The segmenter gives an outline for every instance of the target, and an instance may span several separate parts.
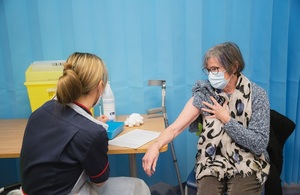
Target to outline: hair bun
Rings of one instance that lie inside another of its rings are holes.
[[[64,64],[63,75],[66,75],[68,70],[72,70],[72,64],[71,64],[67,62]]]
[[[64,70],[72,69],[72,64],[71,64],[67,62],[64,64]]]

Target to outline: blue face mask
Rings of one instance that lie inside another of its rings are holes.
[[[208,79],[210,83],[214,88],[222,90],[225,88],[228,83],[230,79],[228,80],[225,79],[224,74],[226,71],[222,72],[218,72],[217,74],[213,74],[210,72],[209,71]]]
[[[100,105],[102,97],[102,94],[101,94],[98,99],[94,106],[99,105]]]
[[[96,103],[95,103],[93,107],[97,105],[100,105],[102,98],[102,93],[100,93],[99,97]]]

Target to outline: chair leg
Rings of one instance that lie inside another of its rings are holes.
[[[188,195],[188,188],[186,184],[185,187],[185,195]]]

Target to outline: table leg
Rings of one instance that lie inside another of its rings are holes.
[[[129,158],[130,170],[130,176],[133,177],[137,177],[137,173],[136,160],[136,154],[129,154]]]

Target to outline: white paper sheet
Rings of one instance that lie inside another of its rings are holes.
[[[114,139],[109,141],[109,142],[110,145],[114,145],[124,147],[132,148],[136,149],[149,142],[157,138],[160,134],[160,132],[157,132],[149,130],[135,129],[125,134],[115,138]]]

